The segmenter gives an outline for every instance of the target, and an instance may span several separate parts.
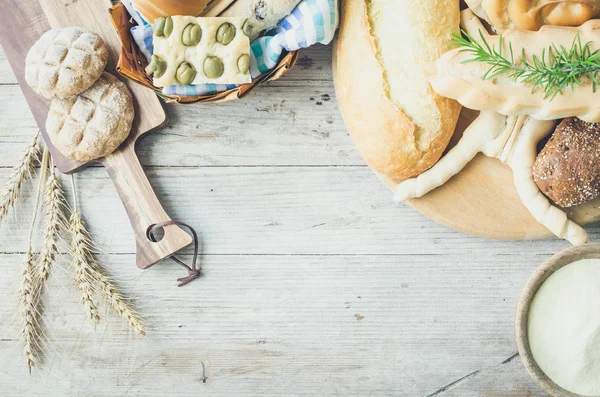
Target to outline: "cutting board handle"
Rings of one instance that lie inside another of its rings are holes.
[[[124,145],[114,153],[106,157],[102,161],[114,184],[124,205],[131,222],[135,237],[137,250],[136,260],[137,266],[141,269],[145,269],[172,255],[192,243],[192,237],[179,227],[175,225],[169,225],[164,228],[164,237],[157,242],[150,241],[147,237],[148,228],[153,225],[171,220],[160,203],[145,173],[135,152],[134,145]]]

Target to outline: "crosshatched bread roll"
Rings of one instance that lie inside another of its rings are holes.
[[[57,98],[64,98],[78,94],[89,88],[102,74],[106,65],[108,57],[108,51],[102,38],[97,34],[80,27],[68,27],[60,29],[52,29],[43,34],[40,38],[30,49],[26,57],[25,79],[34,91],[48,99]]]
[[[189,16],[199,16],[211,0],[133,0],[135,7],[149,23],[153,24],[157,18],[168,16],[180,15]]]
[[[342,16],[339,34],[334,54],[334,79],[338,100],[343,117],[356,146],[371,168],[381,174],[394,179],[404,179],[417,175],[431,167],[441,156],[453,134],[460,111],[460,104],[435,94],[425,76],[423,67],[434,61],[447,50],[452,31],[459,31],[459,0],[345,0],[341,10]]]
[[[134,106],[132,96],[125,84],[114,76],[105,72],[94,85],[79,95],[63,99],[54,99],[51,104],[46,124],[46,129],[53,145],[64,155],[72,159],[82,161],[91,161],[105,156],[116,150],[129,135],[134,117]]]

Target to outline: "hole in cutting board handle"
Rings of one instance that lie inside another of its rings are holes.
[[[146,238],[151,242],[156,243],[163,239],[165,234],[164,227],[172,225],[175,225],[189,229],[193,237],[194,245],[194,253],[191,267],[175,256],[170,256],[171,259],[178,264],[188,270],[188,276],[176,280],[179,282],[178,286],[181,287],[198,278],[201,273],[201,268],[198,267],[199,245],[199,240],[196,231],[189,225],[179,221],[172,220],[171,220],[157,224],[153,224],[148,227],[146,231]],[[156,231],[160,232],[158,236],[154,235]]]
[[[158,227],[157,228],[156,224],[149,225],[146,231],[146,236],[149,241],[153,243],[157,243],[161,241],[164,237],[165,235],[165,231],[164,226]]]

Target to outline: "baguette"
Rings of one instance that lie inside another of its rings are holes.
[[[544,90],[538,87],[533,90],[531,84],[517,83],[506,73],[484,81],[483,77],[490,68],[490,64],[479,62],[465,62],[473,56],[456,48],[445,54],[427,69],[427,75],[431,84],[437,93],[457,100],[464,106],[471,109],[483,111],[495,111],[508,116],[528,115],[539,120],[549,120],[575,116],[587,122],[600,122],[600,109],[597,105],[600,94],[595,90],[591,79],[582,79],[573,87],[564,87],[561,92],[551,100],[545,96]],[[510,54],[509,44],[513,46],[514,62],[518,64],[524,51],[530,62],[533,54],[541,58],[542,51],[552,46],[570,49],[576,37],[583,43],[589,43],[591,52],[600,49],[600,20],[590,20],[580,27],[544,26],[538,31],[528,31],[509,29],[503,33],[503,54]],[[500,36],[489,35],[477,17],[470,10],[464,10],[462,17],[463,28],[474,38],[478,38],[481,31],[490,47],[499,49]]]
[[[440,158],[453,134],[460,111],[460,105],[455,101],[441,97],[433,91],[424,74],[423,67],[434,61],[446,50],[451,38],[451,32],[459,30],[459,0],[453,0],[386,0],[345,0],[343,4],[340,30],[334,53],[334,81],[340,108],[347,127],[359,151],[370,167],[383,176],[395,179],[405,179],[416,175],[428,169]]]

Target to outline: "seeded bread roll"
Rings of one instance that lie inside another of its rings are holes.
[[[538,156],[533,168],[533,175],[536,183],[542,192],[560,207],[570,207],[584,203],[600,196],[600,123],[589,123],[576,118],[567,118],[562,121]]]
[[[359,151],[370,167],[380,174],[393,179],[405,179],[417,175],[431,167],[440,158],[453,134],[460,111],[460,104],[436,94],[427,80],[424,69],[426,65],[438,59],[448,48],[453,32],[459,31],[459,0],[345,0],[341,9],[341,24],[334,55],[334,81],[339,105],[346,125]]]

